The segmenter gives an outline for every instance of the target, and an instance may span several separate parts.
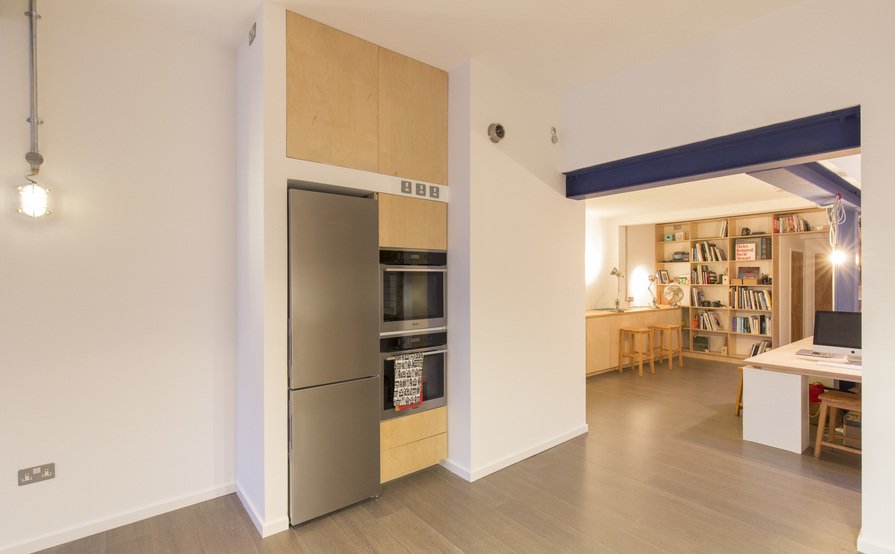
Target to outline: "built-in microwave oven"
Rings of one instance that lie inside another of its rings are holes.
[[[380,252],[380,267],[381,271],[380,288],[380,332],[382,336],[397,335],[418,332],[424,330],[442,330],[446,328],[446,251],[430,251],[383,249]]]
[[[446,377],[447,333],[442,331],[409,335],[380,337],[381,365],[381,389],[382,409],[381,420],[412,414],[446,405]],[[395,361],[399,355],[422,353],[422,366],[421,403],[401,410],[396,410],[394,403],[395,381]]]

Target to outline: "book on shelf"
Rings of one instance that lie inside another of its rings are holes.
[[[722,238],[727,237],[728,227],[728,222],[725,218],[725,220],[722,220],[719,235]]]
[[[750,350],[749,357],[755,356],[765,352],[771,348],[771,341],[763,340],[752,344]]]
[[[706,311],[696,315],[695,321],[696,323],[695,327],[700,330],[719,331],[723,331],[724,329],[719,316],[717,312],[713,311]]]
[[[739,316],[731,318],[731,330],[736,333],[744,334],[765,335],[769,335],[771,326],[771,316],[762,314],[761,315]]]
[[[774,233],[786,233],[810,231],[812,226],[805,220],[796,214],[789,214],[787,215],[778,216],[774,221]]]
[[[754,289],[746,287],[732,287],[730,290],[729,302],[730,306],[736,309],[751,310],[759,310],[772,311],[771,291],[763,289]]]
[[[714,243],[705,241],[694,244],[690,258],[695,262],[710,262],[727,261],[726,253]]]
[[[772,258],[772,244],[771,237],[755,237],[751,238],[741,238],[735,239],[734,245],[735,259],[739,261],[764,260]]]

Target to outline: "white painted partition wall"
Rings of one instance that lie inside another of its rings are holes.
[[[890,185],[895,172],[895,67],[890,56],[895,47],[891,24],[895,19],[895,4],[886,0],[861,0],[845,4],[834,0],[805,0],[649,62],[573,90],[564,96],[562,104],[565,135],[562,168],[569,170],[859,104],[862,109],[864,378],[863,399],[864,429],[862,531],[857,545],[862,552],[895,552],[895,528],[891,524],[891,499],[895,497],[895,481],[890,474],[895,455],[895,427],[891,427],[890,400],[895,391],[895,361],[888,353],[891,341],[890,322],[895,303],[890,291],[895,265],[890,249],[895,236],[889,212],[895,203],[895,189]]]
[[[584,204],[564,198],[564,181],[559,171],[559,145],[550,141],[550,129],[559,119],[557,100],[474,59],[450,73],[450,93],[449,326],[449,458],[445,466],[467,479],[475,480],[587,431],[585,416],[584,361]],[[506,127],[506,138],[496,145],[487,138],[487,127],[496,121]]]
[[[145,19],[134,9],[99,0],[43,0],[39,1],[40,147],[47,160],[40,172],[51,192],[51,216],[36,221],[16,213],[16,191],[28,168],[23,157],[28,148],[28,25],[26,0],[0,1],[0,310],[0,552],[31,552],[232,492],[235,479],[235,284],[234,49]],[[57,478],[19,488],[15,480],[16,469],[55,461]]]

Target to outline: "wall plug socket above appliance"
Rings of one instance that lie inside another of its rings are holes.
[[[18,470],[18,485],[21,486],[30,484],[55,478],[56,474],[55,463],[49,463]]]

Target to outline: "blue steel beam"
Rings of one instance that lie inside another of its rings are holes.
[[[841,194],[843,201],[853,207],[860,208],[861,204],[861,191],[856,187],[831,170],[816,162],[806,163],[768,170],[749,172],[749,175],[791,193],[821,205],[830,203],[832,197]]]
[[[860,147],[860,107],[857,106],[698,142],[571,171],[566,173],[566,194],[568,198],[580,199],[677,183],[713,175],[737,173],[788,161],[854,149]]]

